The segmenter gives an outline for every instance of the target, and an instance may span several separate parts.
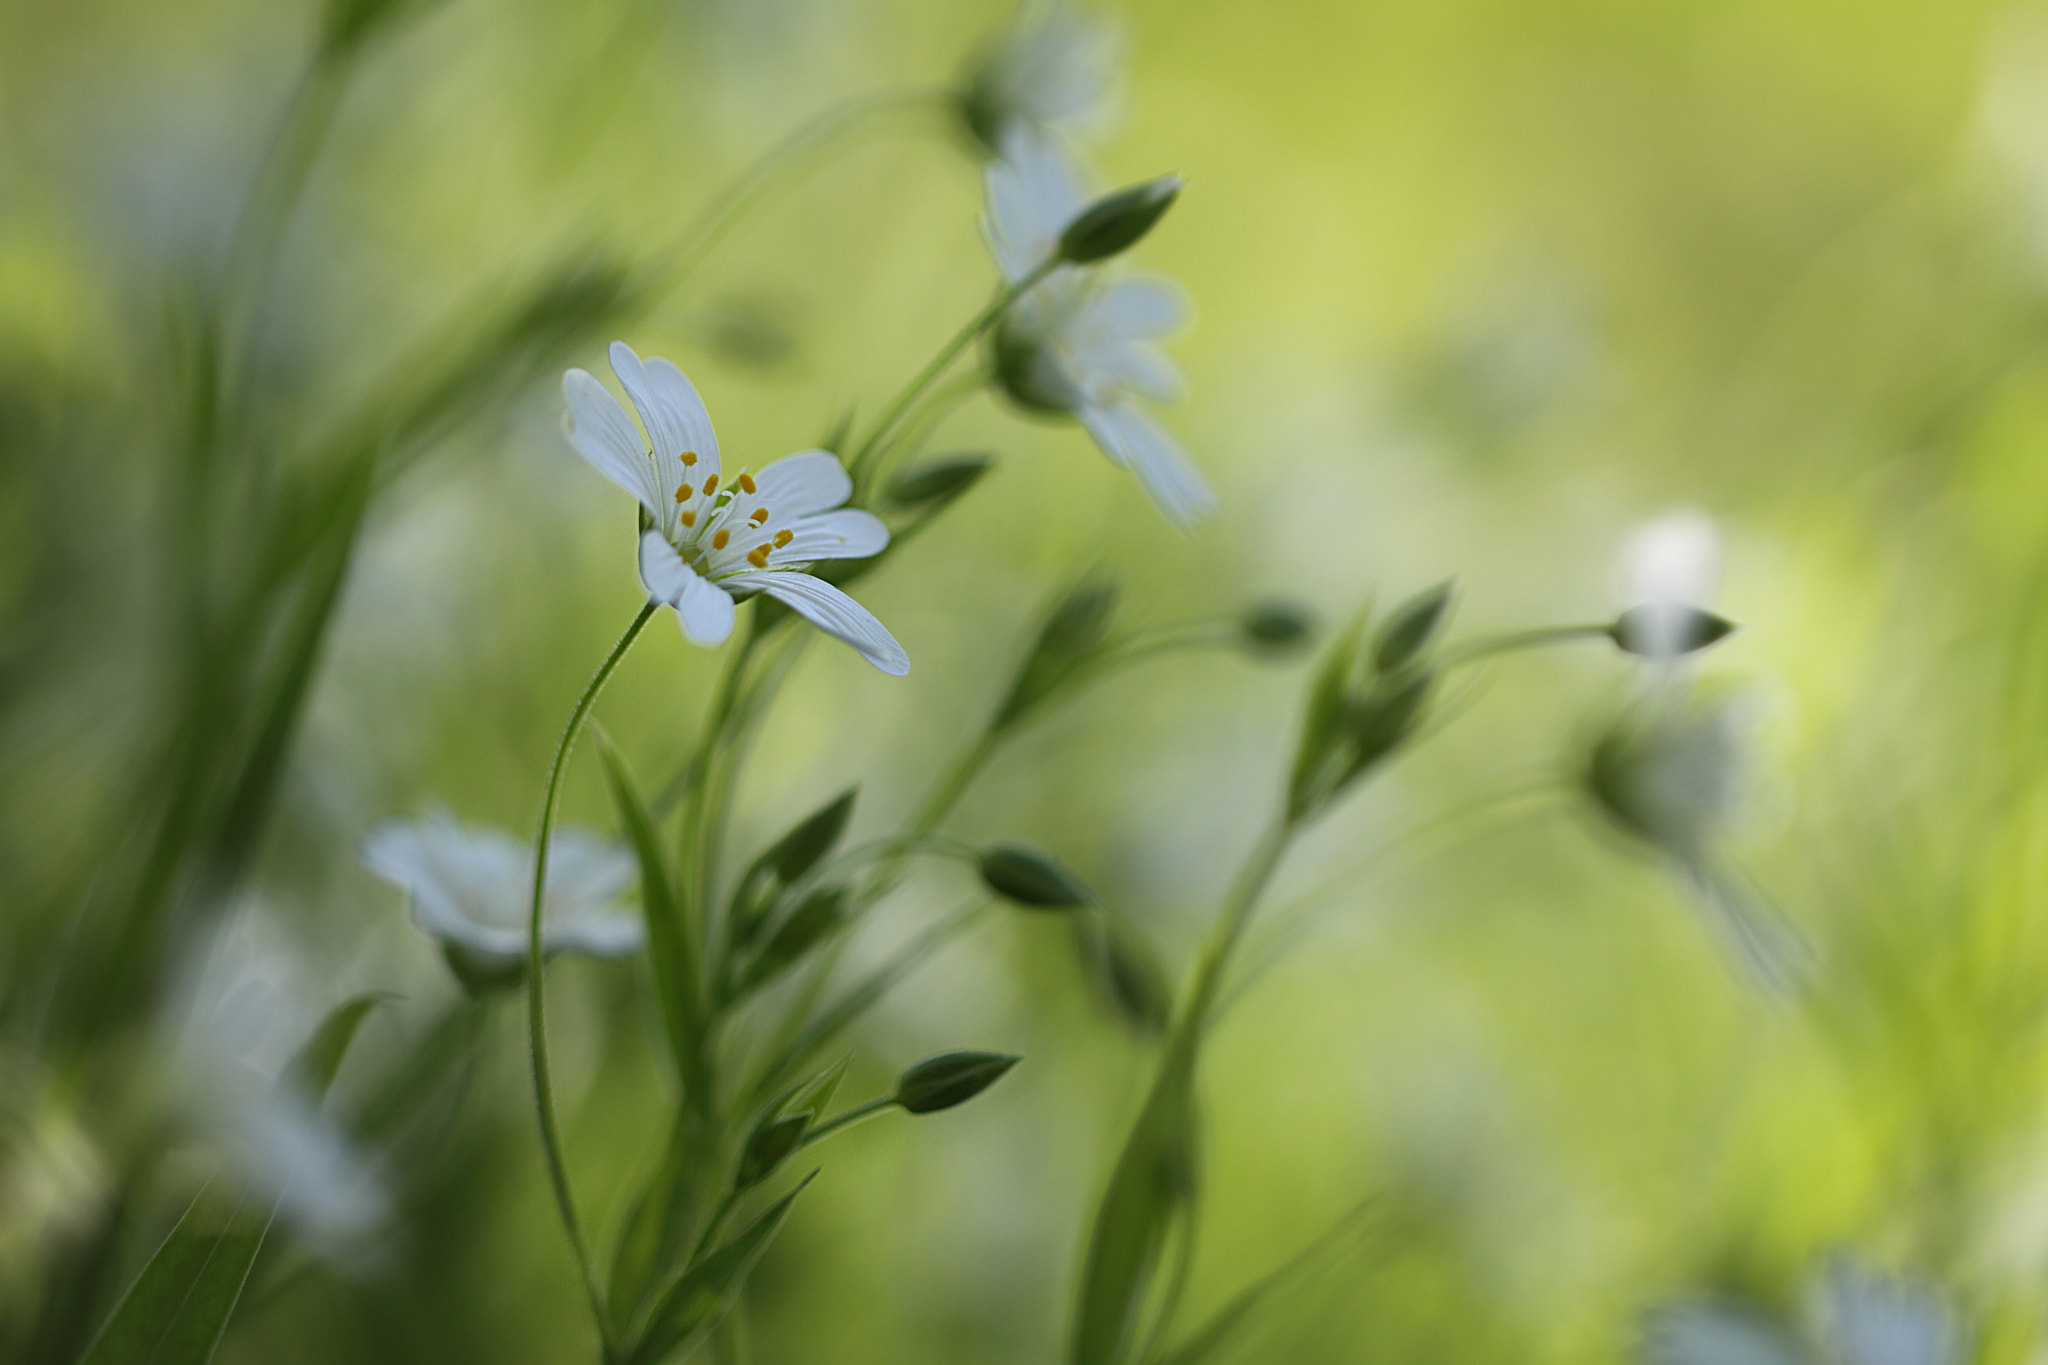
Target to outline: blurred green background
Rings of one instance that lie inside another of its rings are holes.
[[[750,845],[856,780],[859,830],[887,828],[992,704],[1046,594],[1092,567],[1120,575],[1133,615],[1164,621],[1284,594],[1334,620],[1455,575],[1462,631],[1601,618],[1617,608],[1612,553],[1631,524],[1676,504],[1713,512],[1729,542],[1723,610],[1746,627],[1704,666],[1753,702],[1753,772],[1734,847],[1745,874],[1817,947],[1816,981],[1791,1002],[1755,990],[1668,871],[1608,834],[1574,785],[1591,727],[1630,693],[1627,662],[1590,647],[1499,664],[1447,732],[1325,823],[1287,867],[1258,939],[1273,955],[1217,1032],[1207,1069],[1207,1188],[1191,1306],[1215,1305],[1372,1195],[1375,1232],[1260,1315],[1241,1359],[1623,1362],[1647,1305],[1704,1287],[1795,1303],[1815,1258],[1842,1247],[1940,1284],[1975,1322],[1981,1360],[2036,1361],[2048,1264],[2048,791],[2038,774],[2048,716],[2048,13],[1956,0],[1275,0],[1128,4],[1121,118],[1086,144],[1104,185],[1178,169],[1189,189],[1140,256],[1190,291],[1189,397],[1167,417],[1219,489],[1222,515],[1183,537],[1075,431],[972,402],[936,445],[998,452],[1000,470],[860,592],[916,661],[900,683],[835,647],[810,651],[747,776],[738,833]],[[26,1340],[55,1257],[136,1151],[176,1143],[29,1020],[78,898],[138,834],[123,803],[166,697],[182,625],[162,611],[182,298],[220,249],[320,18],[302,4],[16,3],[0,11],[0,894],[7,1032],[0,1040],[0,1273],[13,1340]],[[507,303],[545,264],[654,254],[755,154],[840,95],[949,82],[1007,7],[875,0],[445,0],[367,45],[274,263],[243,442],[280,460],[375,397],[394,360],[430,370],[448,320]],[[237,907],[306,955],[324,992],[393,988],[341,1090],[401,1065],[458,989],[395,895],[354,860],[364,828],[429,805],[526,832],[566,708],[638,601],[629,510],[565,445],[553,359],[420,446],[376,501]],[[958,1114],[869,1124],[841,1140],[754,1282],[749,1317],[761,1361],[1030,1361],[1058,1357],[1085,1220],[1150,1061],[1079,980],[1058,926],[1012,914],[948,951],[873,1018],[855,1068],[871,1090],[915,1057],[956,1045],[1026,1053],[1013,1078]],[[883,402],[990,288],[974,159],[939,117],[907,111],[757,209],[688,281],[649,300],[621,334],[693,375],[734,458],[760,464]],[[493,1011],[445,1121],[389,1158],[404,1217],[368,1250],[265,1265],[219,1357],[232,1362],[582,1359],[590,1336],[537,1157],[515,1003]],[[1184,962],[1284,773],[1301,669],[1187,655],[1122,676],[1034,730],[972,793],[955,827],[1053,848]],[[576,962],[555,973],[556,1062],[572,1162],[600,1242],[655,1145],[661,1108],[639,966]],[[660,627],[621,671],[598,714],[647,775],[681,761],[716,663]],[[934,878],[875,927],[886,944],[965,890]],[[610,826],[595,763],[574,770],[568,818]],[[231,542],[240,504],[222,504],[195,543]],[[130,1258],[176,1204],[134,1209]],[[566,358],[601,372],[603,331]]]

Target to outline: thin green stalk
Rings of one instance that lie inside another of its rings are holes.
[[[1000,290],[992,301],[955,334],[893,400],[848,464],[858,487],[865,487],[870,477],[869,466],[896,425],[970,345],[994,325],[1015,302],[1062,263],[1054,255],[1022,279]]]
[[[916,452],[935,428],[963,402],[987,386],[990,375],[985,367],[978,366],[933,389],[907,419],[900,435],[885,446],[877,455],[865,481],[870,486],[879,482],[891,459],[903,452]]]
[[[657,269],[673,282],[690,273],[744,215],[786,175],[800,168],[805,159],[877,115],[944,101],[946,91],[917,89],[856,96],[829,107],[799,126],[749,166],[701,212]]]
[[[798,1150],[812,1145],[834,1134],[881,1113],[897,1104],[896,1096],[891,1094],[876,1098],[841,1112],[830,1120],[811,1129],[798,1146]]]
[[[1296,825],[1283,817],[1268,828],[1248,856],[1204,946],[1177,1030],[1201,1031],[1206,1024],[1222,982],[1231,955],[1238,944],[1265,889],[1292,840]]]
[[[992,730],[986,732],[953,761],[921,802],[906,828],[906,834],[914,839],[928,836],[941,824],[976,776],[1002,744],[1004,734]]]
[[[1552,626],[1477,638],[1447,647],[1438,654],[1435,661],[1442,668],[1454,667],[1507,653],[1547,647],[1551,645],[1593,638],[1613,638],[1611,624],[1600,623]]]
[[[612,1331],[602,1292],[569,1182],[553,1099],[547,1050],[544,993],[543,915],[548,854],[562,778],[573,743],[602,688],[659,606],[650,599],[639,611],[578,698],[557,747],[547,780],[536,843],[528,929],[527,990],[530,1050],[537,1116],[543,1149],[558,1210],[576,1257],[607,1359],[613,1351]]]

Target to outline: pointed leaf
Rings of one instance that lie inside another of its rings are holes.
[[[816,1175],[814,1171],[737,1235],[678,1277],[663,1293],[640,1340],[627,1358],[630,1365],[653,1365],[717,1322],[724,1314],[787,1217],[791,1204]]]
[[[209,1187],[199,1193],[125,1295],[81,1361],[81,1365],[205,1365],[214,1355],[274,1217],[275,1200],[266,1208]],[[315,1103],[323,1099],[364,1017],[383,995],[353,996],[328,1014],[286,1070],[285,1083],[296,1085]]]

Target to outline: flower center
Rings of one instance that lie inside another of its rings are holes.
[[[742,471],[721,491],[717,473],[705,475],[700,489],[686,480],[678,484],[674,498],[681,507],[676,548],[687,565],[705,577],[717,579],[737,571],[740,559],[757,570],[766,570],[772,552],[790,544],[795,539],[792,529],[770,529],[771,509],[764,505],[746,509],[733,506],[739,499],[756,495],[760,488],[750,472]],[[679,456],[686,470],[698,460],[695,452],[685,451]]]

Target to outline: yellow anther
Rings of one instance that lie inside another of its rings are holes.
[[[770,514],[768,509],[764,507],[756,510],[751,516],[750,520],[757,526],[764,524],[768,519]]]
[[[747,559],[758,568],[766,568],[769,550],[765,544],[753,550],[747,555]]]
[[[696,520],[696,514],[694,510],[686,510],[681,513],[680,521],[685,528],[693,527]]]
[[[697,452],[690,450],[686,450],[680,453],[680,459],[682,464],[687,467],[692,466],[697,463],[698,457]]]
[[[737,483],[740,490],[748,495],[757,492],[757,485],[750,474],[744,471],[738,476]]]
[[[685,502],[693,496],[694,489],[687,483],[683,483],[676,489],[675,500],[679,503]]]
[[[773,542],[776,549],[788,545],[793,538],[793,532],[787,528],[777,532],[774,537]]]
[[[705,494],[708,495],[715,493],[718,483],[718,475],[714,473],[707,476],[703,486]]]
[[[727,530],[721,529],[714,534],[712,541],[713,548],[722,550],[727,544],[730,538],[730,534]]]

